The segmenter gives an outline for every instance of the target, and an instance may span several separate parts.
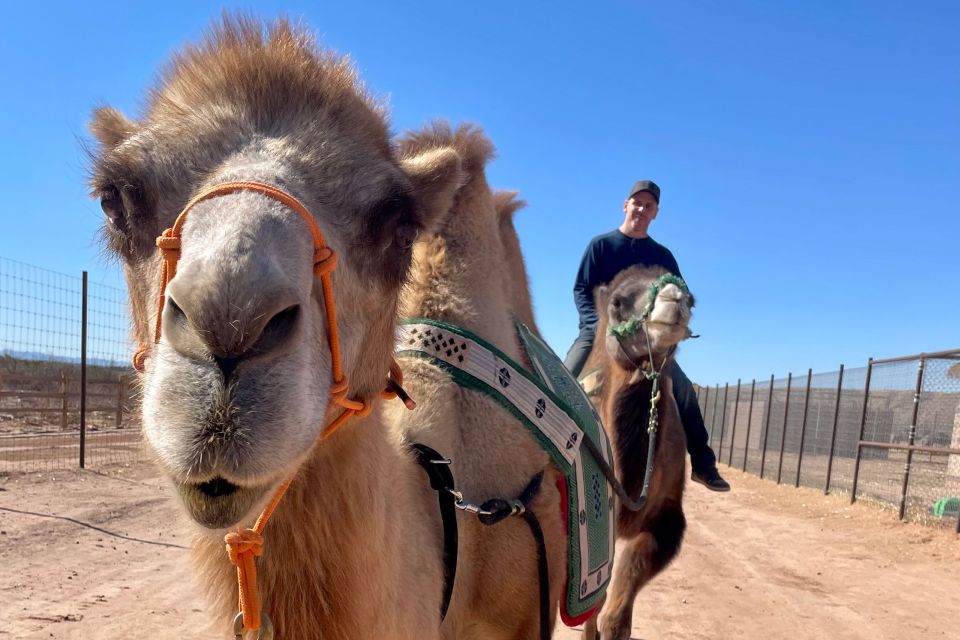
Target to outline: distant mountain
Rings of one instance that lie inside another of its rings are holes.
[[[81,361],[80,356],[62,356],[30,351],[18,351],[7,349],[0,349],[0,357],[9,357],[21,360],[56,362],[79,365]],[[94,366],[116,368],[123,368],[129,366],[129,358],[123,358],[112,359],[102,358],[94,358],[88,357],[87,362],[88,366]]]

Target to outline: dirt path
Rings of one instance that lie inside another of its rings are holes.
[[[688,534],[680,557],[638,598],[633,637],[638,640],[685,639],[843,639],[897,640],[957,637],[960,608],[960,540],[951,532],[897,523],[895,515],[868,505],[848,506],[846,499],[778,486],[734,471],[724,471],[735,487],[731,494],[713,494],[694,484],[687,491]],[[114,468],[107,475],[83,472],[19,475],[0,479],[0,639],[76,639],[107,640],[140,637],[162,640],[209,638],[202,600],[190,582],[184,532],[177,530],[167,488],[148,467]],[[559,627],[554,640],[579,639],[579,631]]]

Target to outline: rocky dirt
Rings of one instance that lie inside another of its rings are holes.
[[[728,494],[714,494],[695,484],[687,488],[688,533],[680,557],[642,592],[635,607],[634,640],[693,639],[837,639],[901,640],[957,637],[960,602],[960,539],[950,530],[899,523],[893,513],[868,504],[849,505],[846,497],[826,496],[812,490],[783,487],[723,468],[735,491]],[[189,577],[188,535],[171,500],[169,488],[148,465],[115,466],[104,472],[78,471],[0,476],[0,639],[210,639],[203,598]],[[558,627],[555,640],[579,639],[579,630]]]

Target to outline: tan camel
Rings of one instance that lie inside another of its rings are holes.
[[[412,240],[433,215],[448,211],[462,175],[458,150],[440,145],[398,158],[390,144],[384,110],[364,92],[347,61],[316,48],[310,36],[282,21],[267,27],[254,21],[227,19],[201,42],[176,54],[150,95],[142,120],[130,120],[109,107],[95,111],[91,128],[99,144],[94,154],[92,184],[106,215],[105,240],[123,262],[130,293],[136,340],[151,345],[143,378],[143,425],[148,443],[194,526],[193,552],[215,605],[215,618],[229,625],[237,606],[236,574],[223,549],[224,532],[237,525],[250,526],[279,483],[296,470],[292,485],[268,525],[258,573],[264,611],[272,618],[277,639],[384,638],[439,638],[442,579],[442,538],[436,496],[406,447],[383,422],[383,402],[316,445],[321,430],[342,410],[330,402],[332,378],[324,293],[312,270],[314,250],[306,223],[281,203],[247,189],[195,205],[184,226],[180,264],[167,289],[161,336],[152,346],[161,265],[153,242],[193,195],[226,180],[256,180],[279,186],[302,201],[340,260],[332,279],[343,365],[352,399],[370,400],[383,388],[394,344],[397,298],[410,261]],[[520,620],[533,609],[533,561],[527,532],[515,523],[505,523],[494,536],[518,551],[500,557],[488,546],[463,552],[471,572],[489,572],[500,588],[457,601],[462,619],[478,621],[472,637],[497,637],[497,620]],[[532,469],[544,466],[544,457],[517,431],[495,446],[480,433],[463,433],[477,447],[470,454],[497,460],[505,444],[530,454],[522,463]],[[496,493],[516,491],[521,480],[475,478],[464,472],[460,480]],[[547,483],[538,504],[554,540],[556,527],[545,511],[557,511],[555,493]],[[477,401],[474,411],[490,411],[486,402]],[[494,339],[506,334],[497,324]]]
[[[685,437],[673,393],[669,373],[676,345],[687,337],[693,299],[682,283],[673,283],[663,268],[634,266],[622,271],[608,286],[598,288],[595,294],[600,317],[596,341],[584,369],[599,368],[601,383],[594,400],[606,430],[611,438],[616,459],[616,474],[629,496],[636,500],[642,492],[650,438],[647,429],[654,383],[643,373],[661,369],[659,400],[656,404],[659,421],[653,469],[647,501],[639,511],[631,511],[619,502],[617,516],[617,536],[624,543],[618,547],[613,579],[599,622],[602,640],[625,640],[630,638],[633,606],[639,590],[671,561],[679,550],[685,528],[682,500],[685,480]],[[596,617],[585,625],[584,638],[596,638],[598,621]],[[646,334],[637,322],[646,315]]]
[[[522,362],[511,313],[511,293],[504,285],[504,251],[499,234],[495,199],[485,179],[484,166],[495,150],[479,129],[465,125],[453,130],[446,123],[436,123],[421,132],[407,134],[398,143],[400,158],[417,157],[453,147],[461,158],[467,179],[458,192],[451,208],[415,245],[410,280],[402,295],[401,315],[442,321],[464,328],[503,350],[514,362]],[[450,458],[455,483],[469,501],[480,504],[491,498],[516,498],[536,473],[548,472],[532,506],[544,532],[550,572],[550,605],[549,628],[553,628],[556,606],[565,580],[566,536],[561,519],[560,496],[549,458],[519,421],[488,396],[459,387],[446,372],[433,363],[414,357],[401,358],[406,388],[419,404],[411,413],[396,405],[387,408],[387,415],[397,430],[412,440],[424,443]],[[456,582],[447,623],[451,636],[462,639],[539,638],[539,627],[536,547],[526,524],[519,518],[510,518],[494,526],[481,525],[475,516],[461,513],[459,518],[461,549]]]

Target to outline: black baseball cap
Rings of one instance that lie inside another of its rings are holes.
[[[642,191],[647,191],[651,193],[658,204],[660,199],[660,189],[657,184],[650,180],[638,180],[632,187],[627,199],[631,198],[635,194]]]

